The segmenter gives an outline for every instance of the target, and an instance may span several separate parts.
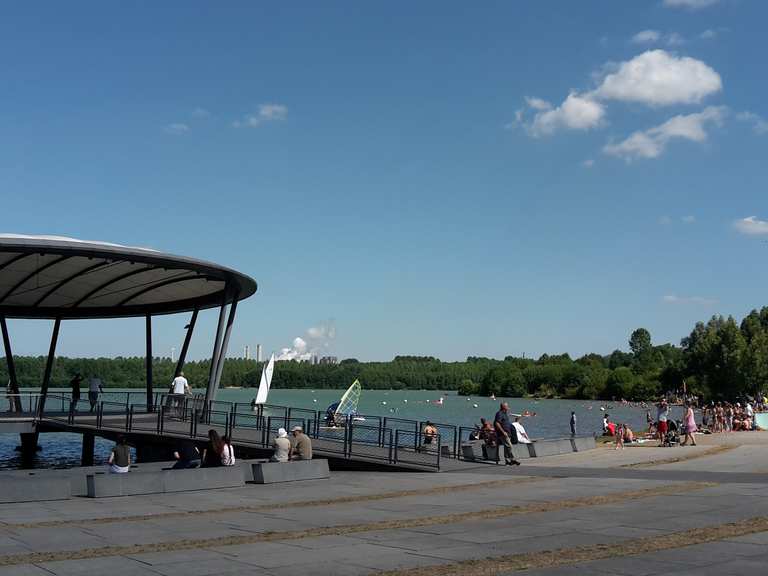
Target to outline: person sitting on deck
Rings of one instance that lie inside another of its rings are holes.
[[[284,428],[279,428],[277,435],[274,439],[272,445],[274,452],[270,459],[271,462],[288,462],[291,450],[291,443],[288,438],[288,434]]]
[[[293,436],[291,454],[290,458],[293,460],[312,460],[312,447],[310,438],[305,434],[304,434],[301,426],[294,426],[291,431]]]
[[[214,428],[208,431],[209,442],[203,452],[202,463],[202,467],[215,467],[222,466],[223,443],[221,438]]]
[[[171,469],[192,469],[200,466],[200,452],[194,442],[190,441],[183,441],[179,447],[178,450],[174,451],[174,457],[176,461]]]
[[[118,436],[116,444],[113,448],[108,461],[110,473],[127,473],[130,469],[131,459],[130,450],[124,435]]]
[[[429,421],[427,421],[423,433],[423,444],[428,445],[433,444],[438,436],[438,429]]]
[[[515,429],[517,433],[517,438],[519,443],[528,444],[532,443],[532,442],[520,421],[520,417],[517,416],[512,424]]]

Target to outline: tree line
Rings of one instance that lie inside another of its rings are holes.
[[[573,359],[567,354],[543,355],[537,359],[509,356],[501,360],[482,357],[468,357],[464,362],[444,362],[429,356],[397,356],[390,362],[361,362],[348,358],[335,365],[316,365],[291,361],[279,362],[274,372],[272,388],[340,389],[358,378],[366,389],[401,389],[456,390],[465,395],[477,394],[516,397],[529,395],[550,398],[647,400],[669,391],[685,392],[707,399],[730,399],[761,393],[768,386],[768,306],[759,311],[754,310],[739,323],[732,317],[713,316],[707,323],[699,322],[679,346],[668,344],[654,345],[649,331],[640,327],[631,333],[628,343],[629,351],[616,350],[609,355],[589,354]],[[145,387],[145,361],[143,357],[117,358],[77,358],[57,357],[50,386],[63,388],[77,372],[85,377],[98,376],[109,387]],[[257,387],[263,365],[253,360],[234,358],[225,360],[222,386]],[[39,357],[15,357],[17,376],[21,387],[39,387],[47,359]],[[161,391],[170,385],[176,367],[170,358],[154,358],[153,379],[156,390]],[[208,379],[210,360],[186,362],[184,372],[193,387],[204,387]],[[0,378],[8,379],[5,360],[0,365]]]

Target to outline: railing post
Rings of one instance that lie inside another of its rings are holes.
[[[72,400],[71,399],[70,404],[68,418],[68,424],[73,426],[74,422],[75,402],[76,401]]]
[[[393,451],[392,463],[396,464],[397,462],[398,453],[399,437],[400,430],[396,429],[394,432],[395,436],[395,440],[394,444]]]
[[[126,423],[125,427],[127,433],[131,430],[133,413],[133,407],[132,404],[126,413]]]
[[[441,442],[442,438],[440,433],[437,436],[437,468],[439,471],[440,467],[441,449]]]
[[[345,457],[350,458],[352,454],[353,429],[353,423],[351,418],[348,418],[346,428],[346,437],[347,441],[345,443]]]

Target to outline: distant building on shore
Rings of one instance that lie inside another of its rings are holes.
[[[338,358],[335,356],[324,356],[319,360],[319,364],[324,365],[333,365],[338,364]]]

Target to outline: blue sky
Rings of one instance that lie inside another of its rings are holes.
[[[384,361],[397,354],[427,354],[450,360],[476,355],[607,352],[624,347],[631,329],[645,325],[658,342],[679,342],[696,321],[718,313],[740,316],[766,303],[768,92],[765,70],[767,4],[754,0],[665,0],[606,2],[388,2],[258,3],[150,2],[30,3],[5,6],[0,21],[0,233],[55,234],[143,246],[218,261],[254,276],[260,291],[241,306],[230,352],[239,355],[244,344],[277,350],[331,319],[337,336],[327,349],[342,357]],[[143,320],[64,323],[59,352],[68,355],[142,355]],[[48,346],[49,322],[11,322],[16,354],[44,354]],[[165,355],[180,345],[185,317],[156,320],[155,353]],[[192,342],[191,357],[209,356],[216,312],[208,312]]]

